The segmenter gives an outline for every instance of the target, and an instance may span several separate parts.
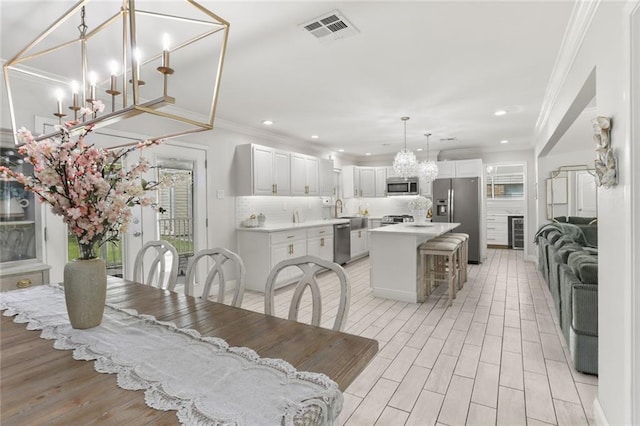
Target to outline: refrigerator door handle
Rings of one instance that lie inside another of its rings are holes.
[[[454,222],[454,205],[455,191],[452,189],[450,192],[450,218],[449,222]]]

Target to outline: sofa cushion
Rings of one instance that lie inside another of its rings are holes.
[[[562,263],[566,264],[568,260],[569,255],[574,252],[583,250],[583,246],[575,242],[570,243],[566,244],[559,248],[556,253],[560,258]]]
[[[575,243],[575,241],[570,237],[566,235],[561,235],[554,243],[553,241],[553,246],[555,250],[557,250],[566,245],[569,244]]]
[[[583,251],[578,251],[569,254],[567,261],[568,265],[579,280],[585,284],[598,284],[598,257]]]
[[[559,238],[563,236],[563,234],[558,231],[556,232],[551,232],[547,235],[547,239],[551,245],[552,244],[555,243]]]

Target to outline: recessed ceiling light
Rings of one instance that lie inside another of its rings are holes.
[[[417,152],[421,152],[424,150],[421,148],[417,148],[416,150]]]
[[[314,135],[311,136],[312,139],[318,139],[319,137],[319,136],[314,134]]]
[[[368,152],[364,154],[367,156],[370,156],[372,154]]]
[[[274,124],[272,120],[262,120],[262,124],[266,125],[270,125]]]
[[[346,150],[342,149],[338,149],[338,152],[343,152]]]
[[[505,144],[509,142],[508,140],[501,140],[500,142],[501,144]]]
[[[507,111],[503,110],[496,110],[494,113],[495,116],[502,116],[507,114]]]

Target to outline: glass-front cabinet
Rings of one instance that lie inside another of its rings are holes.
[[[11,178],[0,177],[0,290],[4,291],[19,288],[23,288],[48,282],[48,266],[42,263],[42,249],[40,215],[40,205],[36,201],[33,193],[25,191],[21,184]],[[14,144],[11,132],[3,129],[0,136],[0,165],[7,166],[13,170],[27,174],[32,173],[32,166],[22,160]]]

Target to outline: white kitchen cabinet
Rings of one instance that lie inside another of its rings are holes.
[[[360,179],[360,196],[365,197],[376,197],[376,173],[374,167],[359,167]]]
[[[321,258],[330,262],[333,262],[333,226],[324,226],[326,227],[310,228],[307,231],[307,254]]]
[[[428,182],[424,179],[420,179],[419,184],[420,194],[423,196],[430,198],[433,196],[433,190],[432,192],[433,183],[432,181],[428,181]]]
[[[365,197],[384,197],[386,194],[386,167],[372,167],[344,166],[342,170],[343,188],[344,198]]]
[[[438,179],[451,178],[455,178],[456,174],[455,161],[437,161],[438,171]]]
[[[368,231],[365,227],[364,229],[355,230],[351,231],[351,242],[350,246],[351,252],[351,259],[362,256],[368,254]]]
[[[449,178],[472,177],[479,177],[483,176],[482,163],[482,159],[471,159],[469,160],[441,161],[437,161],[438,171],[438,179]]]
[[[301,154],[293,153],[290,155],[291,161],[291,195],[297,196],[312,195],[319,196],[319,161],[317,158]]]
[[[281,261],[306,255],[313,255],[329,261],[333,261],[333,225],[323,225],[321,226],[312,226],[302,229],[294,229],[270,232],[262,230],[237,229],[238,254],[244,261],[246,272],[246,289],[263,292],[267,277],[274,266]],[[295,267],[290,267],[281,271],[276,281],[276,288],[289,284],[301,275],[299,268]],[[366,229],[361,233],[366,237]]]
[[[337,196],[337,189],[335,184],[334,186],[334,169],[333,160],[323,159],[319,159],[319,191],[321,196]]]
[[[375,197],[386,197],[386,187],[387,171],[387,167],[375,167]]]
[[[487,245],[495,245],[508,246],[508,217],[504,215],[487,214]]]
[[[236,148],[236,179],[238,195],[291,195],[290,156],[288,152],[281,151],[268,147],[256,145],[241,145]]]
[[[459,160],[455,161],[455,173],[457,178],[464,177],[479,177],[483,176],[482,163],[482,159],[471,159],[467,160]]]

